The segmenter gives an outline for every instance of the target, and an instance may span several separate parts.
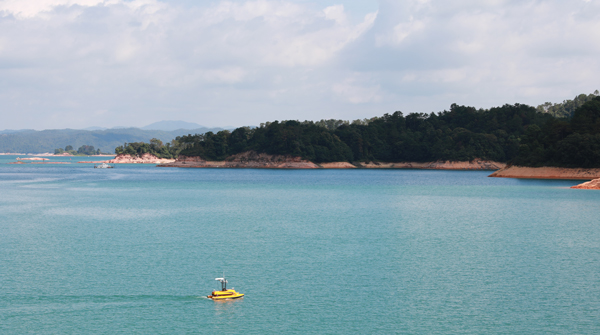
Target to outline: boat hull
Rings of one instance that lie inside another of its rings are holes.
[[[240,293],[239,293],[232,289],[228,290],[222,291],[213,291],[211,295],[207,296],[209,298],[215,300],[229,300],[241,298],[245,295]]]
[[[242,298],[244,295],[245,294],[240,294],[235,296],[219,297],[209,296],[207,297],[215,301],[226,300],[230,300]]]

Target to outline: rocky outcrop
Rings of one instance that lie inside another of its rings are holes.
[[[99,161],[93,163],[100,163],[125,164],[163,164],[175,162],[175,159],[166,159],[160,158],[148,153],[146,153],[141,156],[133,156],[126,154],[121,154],[117,155],[114,159],[106,161]]]
[[[600,178],[599,178],[577,185],[573,186],[570,188],[577,189],[589,189],[600,190]]]
[[[376,168],[399,169],[426,169],[449,170],[496,170],[506,167],[505,163],[476,159],[471,161],[446,161],[426,162],[422,163],[418,162],[383,163],[379,162],[359,163],[358,166],[365,168]]]
[[[570,168],[548,167],[532,167],[510,166],[492,173],[489,177],[517,178],[526,179],[591,179],[600,178],[600,169]]]
[[[319,166],[309,161],[297,157],[278,155],[270,155],[262,153],[260,154],[253,151],[249,151],[228,157],[225,161],[207,161],[199,157],[194,157],[180,156],[175,162],[157,165],[160,167],[173,167],[196,168],[261,168],[306,169],[312,169],[319,168]]]

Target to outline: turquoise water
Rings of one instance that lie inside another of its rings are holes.
[[[298,334],[395,333],[447,334],[452,333],[534,333],[585,334],[600,333],[600,192],[568,189],[578,181],[546,181],[487,178],[488,172],[405,170],[309,170],[195,169],[158,168],[148,165],[117,165],[116,169],[98,170],[87,164],[49,165],[6,165],[15,158],[0,155],[0,334],[46,333],[163,333],[216,333],[233,334],[294,333]],[[217,303],[203,297],[219,286],[213,279],[224,273],[233,288],[247,295],[244,299]]]

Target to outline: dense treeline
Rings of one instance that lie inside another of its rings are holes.
[[[537,107],[537,111],[548,113],[555,117],[560,118],[569,118],[573,116],[575,111],[584,104],[589,101],[600,95],[600,92],[597,90],[590,94],[581,94],[577,96],[572,100],[568,99],[563,101],[562,103],[555,103],[547,102]]]
[[[306,121],[302,122],[290,121],[266,123],[256,128],[238,128],[232,132],[226,131],[178,137],[182,155],[202,157],[209,160],[221,160],[231,155],[250,150],[272,154],[300,156],[306,159],[317,162],[346,161],[383,161],[387,162],[414,161],[454,160],[463,161],[479,158],[500,161],[508,161],[518,156],[520,144],[520,138],[525,135],[527,127],[534,125],[540,127],[553,118],[550,114],[537,112],[535,108],[522,104],[509,105],[485,110],[453,104],[449,111],[427,114],[415,113],[404,116],[400,111],[367,120],[357,120],[351,123],[337,120],[324,120],[317,122]]]
[[[68,153],[72,155],[97,155],[101,154],[101,150],[99,149],[95,149],[94,146],[86,145],[80,146],[76,152],[71,145],[67,145],[64,149],[60,148],[55,149],[53,153],[58,154]]]
[[[141,156],[146,153],[154,155],[160,158],[168,158],[166,159],[176,158],[181,150],[181,148],[177,140],[173,140],[165,145],[163,143],[160,139],[154,138],[150,140],[150,143],[138,142],[128,143],[124,143],[124,145],[116,147],[114,152],[117,154],[126,154],[134,156]]]
[[[571,119],[551,119],[540,126],[536,125],[527,128],[526,133],[522,136],[518,155],[513,162],[518,165],[531,166],[554,166],[587,168],[600,167],[600,97],[595,97],[578,108]]]
[[[555,118],[550,114],[522,104],[506,105],[485,110],[453,104],[449,110],[438,113],[413,113],[405,116],[400,112],[351,122],[339,120],[267,122],[255,128],[244,127],[229,131],[181,136],[166,145],[154,138],[149,144],[140,142],[126,144],[116,149],[116,153],[140,154],[151,153],[163,158],[173,158],[179,155],[198,156],[208,160],[222,160],[232,155],[251,150],[271,154],[298,156],[314,162],[361,161],[401,162],[406,161],[422,162],[439,160],[468,161],[477,158],[530,166],[600,167],[600,97],[595,96],[576,109],[572,118]]]

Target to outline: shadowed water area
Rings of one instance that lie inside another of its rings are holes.
[[[563,333],[600,333],[600,191],[568,189],[581,181],[552,181],[486,178],[490,172],[414,170],[285,170],[157,168],[149,165],[118,165],[113,169],[93,169],[91,164],[47,165],[6,165],[15,158],[0,156],[0,333],[201,333],[411,333]],[[218,303],[204,297],[220,285],[213,279],[224,274],[233,288],[247,295],[241,300]]]

